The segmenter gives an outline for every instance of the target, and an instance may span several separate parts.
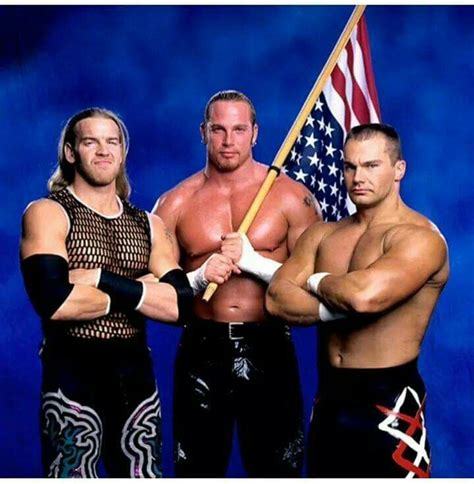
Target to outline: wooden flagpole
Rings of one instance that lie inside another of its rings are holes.
[[[254,220],[264,200],[280,171],[281,167],[286,159],[291,148],[295,142],[297,137],[313,108],[323,88],[334,68],[343,50],[346,46],[355,27],[359,21],[366,7],[365,5],[358,5],[354,9],[340,37],[301,109],[281,146],[277,153],[266,177],[238,229],[239,233],[246,234]],[[215,283],[210,283],[206,289],[202,299],[209,301],[219,285]]]

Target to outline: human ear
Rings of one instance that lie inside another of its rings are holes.
[[[73,149],[70,143],[66,143],[64,147],[64,154],[67,161],[72,164],[75,162],[75,154]]]
[[[406,161],[404,160],[398,160],[395,164],[395,181],[401,181],[405,174],[406,170]]]

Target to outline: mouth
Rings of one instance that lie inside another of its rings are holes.
[[[226,158],[230,158],[234,156],[238,155],[238,152],[222,151],[220,152],[221,156],[222,156]]]
[[[351,190],[351,193],[355,195],[365,195],[369,193],[369,190],[360,188],[356,188],[356,189]]]

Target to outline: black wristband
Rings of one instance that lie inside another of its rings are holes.
[[[194,297],[193,291],[185,272],[181,269],[173,269],[160,278],[160,283],[167,283],[173,286],[177,292],[178,308],[179,315],[177,320],[184,323],[189,321],[192,313],[192,304]]]
[[[109,295],[111,300],[111,311],[128,311],[136,309],[143,295],[143,285],[141,282],[119,275],[113,273],[107,270],[102,269],[99,281],[98,288]]]

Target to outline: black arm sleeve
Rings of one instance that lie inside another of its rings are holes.
[[[31,302],[37,313],[44,319],[49,319],[63,303],[67,298],[71,292],[74,286],[69,281],[68,263],[63,257],[52,254],[36,254],[26,258],[21,261],[21,268],[25,287]]]
[[[189,283],[189,281],[185,273],[182,269],[173,269],[160,278],[160,283],[167,283],[173,286],[177,292],[178,308],[178,321],[184,323],[189,321],[192,313],[192,304],[194,296],[192,288]]]
[[[108,294],[111,299],[111,310],[120,311],[126,311],[135,310],[141,300],[143,293],[143,284],[139,281],[134,280],[120,275],[115,274],[102,268],[98,288],[102,291]]]

